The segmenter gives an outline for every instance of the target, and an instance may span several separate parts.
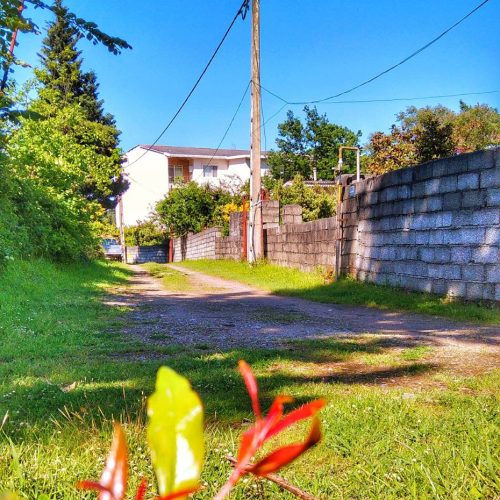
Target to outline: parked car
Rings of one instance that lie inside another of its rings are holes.
[[[122,248],[118,240],[111,238],[104,238],[101,243],[104,250],[105,256],[107,259],[114,260],[122,260]]]

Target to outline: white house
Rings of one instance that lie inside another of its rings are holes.
[[[116,219],[118,226],[123,219],[123,225],[130,226],[148,217],[158,201],[164,198],[172,187],[176,179],[181,178],[186,181],[194,180],[199,183],[209,183],[213,185],[221,185],[232,186],[245,182],[250,176],[250,152],[245,150],[197,148],[187,147],[138,145],[127,152],[124,158],[123,170],[130,184],[128,190],[123,194],[120,202],[117,207]],[[262,175],[266,173],[268,168],[266,154],[262,155]]]

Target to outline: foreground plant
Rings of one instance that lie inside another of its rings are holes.
[[[169,368],[163,367],[158,371],[155,391],[148,401],[148,416],[147,435],[160,495],[157,500],[183,499],[198,490],[204,451],[203,422],[203,410],[200,398],[192,389],[189,381]],[[315,414],[326,404],[324,400],[314,400],[284,416],[284,404],[294,400],[287,396],[278,396],[273,402],[267,415],[263,416],[259,403],[257,382],[248,364],[240,360],[239,368],[250,396],[256,422],[243,434],[233,473],[213,500],[220,500],[226,497],[241,477],[249,473],[263,478],[293,461],[317,443],[321,439],[320,424]],[[128,473],[128,454],[125,436],[121,424],[115,424],[113,443],[100,481],[82,481],[77,484],[78,488],[99,491],[99,500],[122,500],[126,496]],[[252,462],[257,453],[267,441],[297,422],[309,418],[313,419],[309,434],[305,441],[278,448],[256,462]],[[143,479],[136,493],[136,500],[144,500],[147,484]]]

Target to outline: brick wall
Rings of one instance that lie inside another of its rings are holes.
[[[168,258],[168,246],[163,246],[158,245],[154,246],[133,246],[127,247],[126,251],[127,261],[128,264],[140,264],[148,262],[166,263]]]
[[[345,222],[344,233],[345,240],[342,247],[342,269],[361,280],[392,284],[412,289],[477,299],[500,300],[500,148],[435,161],[393,172],[357,183],[347,191],[342,207]]]

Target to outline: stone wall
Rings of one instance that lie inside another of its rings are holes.
[[[397,171],[356,183],[348,189],[342,205],[344,225],[343,229],[342,262],[343,270],[359,279],[441,294],[476,299],[500,300],[500,148],[435,161]]]
[[[216,258],[216,241],[221,235],[220,228],[210,228],[197,234],[190,234],[173,240],[173,262],[179,262],[185,260],[214,259]]]
[[[157,245],[155,246],[130,246],[126,248],[126,260],[128,264],[140,264],[148,262],[167,263],[168,261],[168,246],[163,246]]]

